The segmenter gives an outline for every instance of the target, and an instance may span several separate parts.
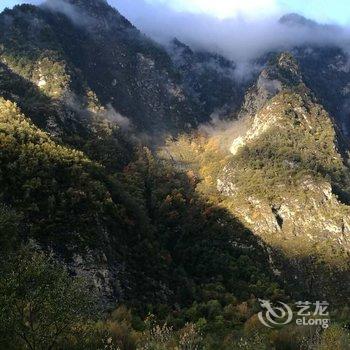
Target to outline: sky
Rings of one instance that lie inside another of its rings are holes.
[[[276,13],[281,13],[296,12],[316,20],[324,22],[331,22],[341,24],[346,24],[350,23],[350,13],[348,9],[349,4],[348,0],[244,0],[246,1],[238,0],[149,0],[147,2],[164,4],[169,6],[176,10],[210,14],[220,18],[225,18],[234,17],[238,15],[253,16],[257,16],[272,15]]]
[[[275,15],[277,13],[297,12],[313,19],[323,22],[329,22],[341,24],[350,24],[350,19],[349,4],[348,0],[243,0],[151,0],[145,0],[153,4],[167,6],[177,11],[206,14],[222,19],[239,16],[250,17]],[[117,8],[121,7],[130,6],[139,2],[139,0],[111,0]],[[22,0],[0,0],[0,10],[6,7],[12,7],[16,4],[26,2]],[[39,2],[39,0],[28,0],[28,2]]]

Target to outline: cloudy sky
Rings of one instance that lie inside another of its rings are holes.
[[[220,18],[219,19],[240,16],[251,17],[272,15],[277,13],[296,12],[300,13],[314,19],[325,22],[332,22],[342,24],[350,24],[350,19],[349,4],[348,0],[243,0],[151,0],[111,0],[117,8],[121,8],[128,13],[128,7],[132,8],[137,4],[145,1],[157,5],[167,6],[177,11],[181,11],[195,13],[203,13]],[[0,11],[5,7],[11,7],[16,4],[26,2],[19,0],[0,0]],[[34,2],[39,0],[27,0]]]
[[[179,0],[147,0],[151,3],[167,5],[178,11],[186,11],[198,13],[206,13],[221,18],[233,17],[238,15],[249,16],[258,16],[269,15],[277,13],[297,12],[317,20],[335,22],[343,24],[350,22],[349,4],[348,0],[244,0]],[[135,0],[121,0],[120,3],[123,7],[127,3],[135,2]]]
[[[277,50],[287,50],[300,45],[337,45],[343,48],[346,52],[350,54],[350,15],[347,4],[348,0],[182,0],[107,0],[111,5],[115,7],[144,33],[162,44],[167,45],[175,37],[195,49],[218,53],[236,62],[242,69],[242,74],[245,74],[245,67],[266,52]],[[278,19],[283,15],[291,12],[295,12],[322,23],[331,23],[331,26],[286,25],[279,23]],[[24,1],[9,0],[0,0],[1,7],[10,6]],[[26,0],[38,3],[43,0]],[[48,0],[58,2],[61,0]]]

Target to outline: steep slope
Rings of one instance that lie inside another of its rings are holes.
[[[14,104],[0,98],[0,171],[1,189],[0,198],[1,202],[16,210],[23,219],[21,240],[33,239],[47,249],[51,249],[67,261],[76,260],[79,255],[85,256],[93,249],[91,267],[87,260],[83,265],[89,276],[101,289],[102,295],[107,298],[120,297],[122,290],[111,288],[124,272],[120,261],[125,261],[123,250],[127,249],[127,243],[123,237],[132,237],[134,232],[142,229],[145,237],[151,235],[151,229],[143,212],[119,182],[110,177],[101,165],[90,160],[81,152],[57,144],[44,132],[33,125]],[[133,249],[139,250],[136,244]],[[129,224],[134,220],[134,225]],[[143,251],[149,250],[144,247]]]
[[[19,75],[36,84],[45,95],[53,99],[76,104],[75,108],[84,109],[88,107],[93,93],[97,98],[96,102],[105,106],[109,103],[120,113],[129,117],[135,125],[149,128],[183,127],[188,123],[196,124],[194,109],[180,85],[178,77],[172,66],[170,59],[164,50],[145,37],[115,10],[104,1],[94,1],[88,2],[51,0],[40,7],[24,5],[4,12],[1,16],[1,61]],[[183,114],[186,120],[180,119]]]
[[[206,289],[217,288],[221,290],[220,294],[230,293],[239,298],[247,298],[251,293],[262,295],[267,288],[272,293],[278,289],[273,277],[267,253],[260,245],[257,239],[227,212],[201,199],[194,191],[195,180],[189,176],[155,160],[147,149],[140,152],[138,160],[129,164],[122,172],[110,175],[105,167],[89,159],[84,153],[58,144],[26,118],[14,103],[0,98],[0,203],[15,210],[21,218],[22,225],[21,241],[31,239],[44,248],[51,250],[76,274],[85,276],[98,291],[101,299],[106,303],[127,302],[143,310],[145,304],[165,304],[171,310],[175,304],[185,307],[192,303],[195,298],[202,299]]]
[[[185,135],[169,142],[160,155],[174,162],[177,167],[193,170],[202,181],[198,184],[197,189],[238,218],[267,244],[274,273],[285,281],[289,292],[297,298],[324,298],[340,305],[349,291],[349,255],[350,243],[349,171],[343,143],[336,122],[319,103],[310,89],[306,87],[298,63],[289,52],[275,55],[263,70],[256,82],[248,91],[237,121],[225,123],[218,129],[209,128],[209,134],[197,133],[190,136]]]
[[[278,22],[286,29],[290,29],[303,32],[308,36],[316,38],[315,42],[309,38],[305,38],[305,44],[290,48],[290,51],[298,61],[303,78],[304,83],[311,89],[325,108],[337,121],[338,127],[342,130],[342,134],[337,137],[345,137],[345,142],[349,148],[348,140],[350,123],[349,118],[349,90],[350,78],[349,59],[346,29],[335,25],[320,24],[297,14],[289,14],[282,17]]]
[[[174,131],[196,126],[200,122],[208,120],[211,113],[220,108],[237,106],[235,98],[239,90],[233,78],[226,77],[226,73],[207,68],[214,56],[204,57],[201,61],[185,70],[179,68],[165,49],[142,34],[105,1],[49,0],[39,7],[24,5],[3,12],[0,17],[0,60],[6,68],[37,86],[41,94],[65,106],[59,116],[49,118],[40,125],[59,133],[62,120],[80,120],[79,112],[87,110],[94,111],[102,106],[112,108],[120,115],[127,117],[138,130],[154,133],[164,130]],[[219,67],[225,67],[226,71],[231,70],[230,63],[217,56],[214,61],[219,61]],[[213,91],[224,82],[226,87],[220,89],[214,99],[209,99],[209,91]],[[190,77],[192,83],[187,83],[185,77]]]
[[[282,54],[263,71],[257,83],[247,95],[247,101],[259,101],[257,105],[245,104],[245,112],[249,121],[249,126],[247,132],[233,140],[230,150],[232,156],[220,175],[217,182],[218,190],[228,198],[223,202],[256,233],[271,245],[283,251],[289,258],[302,260],[313,257],[320,266],[324,263],[338,267],[340,271],[346,271],[349,267],[348,257],[350,245],[350,207],[348,206],[349,170],[344,159],[339,151],[336,128],[333,120],[302,82],[302,78],[296,62],[290,54]],[[269,94],[259,88],[262,78],[266,86],[274,88]],[[346,283],[342,284],[340,290],[346,291]],[[324,283],[323,290],[327,289]]]
[[[348,54],[341,48],[335,46],[333,47],[310,47],[298,48],[294,50],[294,56],[298,59],[304,78],[306,84],[311,88],[328,111],[337,119],[339,126],[348,140],[350,123],[349,116],[349,97],[350,71],[348,58]]]
[[[201,292],[199,285],[225,282],[224,290],[246,298],[253,289],[260,294],[264,286],[274,286],[267,253],[260,247],[259,242],[234,218],[203,200],[194,192],[195,180],[189,176],[157,161],[145,150],[137,150],[135,136],[127,129],[135,127],[137,131],[178,130],[197,125],[201,118],[206,121],[212,112],[226,103],[237,86],[223,73],[212,69],[202,70],[198,65],[209,66],[213,56],[203,57],[193,54],[198,72],[191,66],[186,72],[194,77],[209,73],[213,78],[209,85],[218,86],[222,80],[226,80],[229,93],[205,104],[210,87],[194,86],[181,80],[184,73],[172,60],[166,51],[144,36],[115,10],[102,0],[82,1],[76,0],[66,1],[50,0],[40,7],[22,5],[0,14],[0,92],[1,144],[0,160],[1,202],[17,211],[25,222],[23,238],[34,240],[47,249],[52,249],[76,273],[87,276],[101,292],[104,301],[123,300],[142,305],[142,301],[185,305]],[[247,263],[249,269],[261,271],[252,278],[243,269],[237,278],[235,265],[250,260],[253,255],[259,255],[259,264]],[[231,64],[216,56],[215,60],[231,71]],[[217,216],[227,220],[224,226],[217,225]],[[235,281],[247,287],[235,289]],[[225,261],[231,261],[230,266],[225,266]]]
[[[198,99],[202,106],[204,113],[210,114],[214,113],[218,116],[226,117],[237,112],[243,100],[245,90],[249,83],[249,79],[245,80],[241,79],[237,74],[237,67],[235,63],[219,55],[202,51],[194,51],[188,46],[175,39],[167,47],[169,53],[175,65],[182,75],[184,80],[184,85],[189,92]]]
[[[239,112],[239,118],[242,118],[252,116],[266,104],[266,102],[284,89],[299,85],[303,83],[302,79],[299,73],[297,64],[290,53],[283,53],[280,55],[275,55],[267,62],[265,67],[257,78],[257,81],[246,91],[243,103]]]

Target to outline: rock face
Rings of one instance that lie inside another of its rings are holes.
[[[256,82],[246,93],[243,105],[239,113],[239,117],[254,116],[261,107],[265,106],[266,102],[278,93],[282,91],[282,89],[297,85],[302,83],[302,79],[300,73],[297,63],[293,56],[289,53],[283,53],[273,57],[260,74]]]
[[[290,55],[281,54],[272,65],[263,71],[256,84],[249,92],[244,107],[244,116],[249,119],[250,126],[247,132],[233,140],[230,150],[232,155],[230,162],[223,170],[217,181],[217,188],[226,198],[225,203],[240,219],[269,245],[277,248],[292,259],[305,259],[312,256],[345,269],[348,269],[348,255],[350,251],[350,209],[347,191],[336,190],[349,188],[349,170],[338,148],[337,134],[332,119],[302,82],[302,77],[296,62]],[[254,106],[250,101],[259,101]],[[287,76],[291,77],[290,81],[284,80]],[[263,78],[264,88],[260,87]]]

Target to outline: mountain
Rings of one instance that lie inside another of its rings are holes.
[[[219,55],[203,51],[194,51],[188,46],[182,43],[178,40],[174,39],[167,48],[168,51],[176,67],[183,77],[184,85],[189,92],[200,101],[204,112],[217,114],[223,117],[234,114],[238,111],[243,100],[245,88],[249,85],[250,80],[244,81],[238,77],[236,73],[237,65],[233,62]]]
[[[237,76],[237,64],[219,54],[194,49],[176,39],[164,47],[147,37],[104,0],[49,0],[39,6],[21,5],[0,14],[0,308],[0,339],[0,349],[51,349],[281,349],[326,347],[336,338],[346,343],[350,338],[344,326],[348,325],[350,205],[348,92],[350,79],[346,52],[337,46],[307,45],[267,53],[255,61],[261,67],[244,79]],[[269,330],[259,322],[260,300],[293,304],[298,300],[327,300],[333,307],[331,328],[321,331],[292,324]],[[335,30],[291,13],[280,20],[281,25],[306,27],[312,30]]]
[[[5,11],[2,15],[2,34],[1,38],[2,48],[2,61],[14,72],[35,84],[49,97],[76,109],[98,108],[99,104],[111,106],[123,115],[127,115],[135,125],[146,124],[148,128],[160,127],[165,124],[164,117],[169,118],[166,122],[169,126],[187,122],[195,124],[194,114],[186,97],[181,88],[168,56],[164,50],[145,37],[105,2],[70,2],[50,1],[41,7],[24,6],[18,7],[11,11]],[[188,116],[188,121],[179,121],[181,114]],[[27,70],[21,70],[24,64]]]
[[[188,81],[182,76],[185,72],[167,51],[144,36],[105,1],[50,1],[41,6],[21,5],[0,14],[0,150],[0,224],[1,240],[7,248],[1,251],[5,280],[0,283],[5,298],[0,301],[8,309],[7,294],[14,285],[6,285],[23,267],[28,273],[32,288],[19,293],[18,287],[13,290],[14,305],[29,303],[32,294],[50,291],[44,299],[57,300],[56,278],[48,280],[48,289],[42,289],[36,265],[37,249],[49,253],[74,276],[82,277],[97,296],[100,309],[104,312],[123,304],[133,310],[135,321],[132,326],[141,331],[147,325],[143,321],[151,311],[161,319],[170,318],[177,330],[186,327],[189,321],[187,312],[195,312],[190,318],[192,323],[204,318],[213,319],[226,308],[237,308],[253,295],[285,295],[273,273],[268,251],[253,234],[229,213],[199,195],[196,190],[197,178],[155,157],[144,144],[158,132],[181,132],[208,119],[214,111],[234,102],[230,93],[206,103],[209,87],[192,83],[200,80],[205,81],[204,74],[210,74],[215,88],[224,80],[228,91],[234,91],[236,86],[220,67],[230,70],[232,63],[217,56],[191,54],[203,68],[188,70],[194,76]],[[46,337],[56,334],[41,317],[28,316],[44,328],[36,327],[24,339],[14,334],[27,314],[10,309],[16,319],[1,318],[0,345],[6,347],[13,341],[16,348],[25,348],[41,334],[40,343],[45,349]],[[91,342],[113,333],[111,324],[101,316],[105,333],[96,325],[91,331],[92,337],[74,338],[77,324],[68,329],[72,338],[62,337],[60,345],[67,340],[95,348]],[[48,310],[55,325],[56,307],[66,307],[62,301]],[[60,272],[49,263],[43,265],[38,266]],[[223,320],[223,327],[229,328],[233,320]],[[212,307],[218,308],[209,318],[206,312]],[[29,254],[29,258],[18,261],[16,257]],[[14,271],[13,261],[22,266]],[[26,243],[30,252],[20,250]],[[210,68],[213,56],[217,67]]]
[[[348,60],[346,52],[338,47],[335,46],[331,47],[310,47],[296,48],[293,53],[300,63],[300,65],[305,82],[314,92],[317,96],[319,100],[327,109],[336,120],[344,135],[348,138],[349,126],[348,94],[347,89],[349,82],[349,77]]]
[[[349,169],[347,163],[347,156],[343,154],[336,122],[319,103],[315,95],[305,84],[298,63],[289,52],[276,55],[262,71],[256,82],[248,90],[237,121],[224,125],[225,129],[211,130],[208,136],[193,136],[189,139],[181,138],[167,145],[164,156],[171,155],[171,159],[188,169],[194,170],[203,181],[198,190],[212,197],[237,218],[266,244],[274,274],[286,282],[285,288],[297,298],[320,298],[330,300],[336,305],[348,295],[348,282],[349,272],[348,259],[350,227],[349,196]]]
[[[347,256],[350,230],[349,193],[349,169],[346,161],[339,149],[339,143],[333,120],[323,107],[317,101],[314,95],[305,85],[297,63],[290,54],[280,54],[261,74],[253,90],[253,101],[261,101],[259,108],[249,110],[249,125],[245,134],[234,139],[230,149],[232,157],[218,178],[218,188],[228,199],[227,205],[256,233],[271,245],[283,250],[289,256],[301,260],[312,256],[320,262],[328,261],[330,265],[340,264],[338,271],[348,271]],[[309,293],[320,291],[325,292],[327,282],[314,272],[315,280]],[[339,289],[343,288],[343,298],[347,293],[348,282],[342,277],[343,285],[336,285]],[[267,96],[261,88],[262,80],[271,93]],[[299,265],[294,273],[307,275]],[[247,99],[251,102],[252,96],[248,93]],[[318,281],[320,285],[316,288]]]
[[[209,87],[193,86],[190,92],[186,88],[182,72],[178,70],[166,50],[142,34],[130,23],[104,1],[95,1],[89,2],[50,0],[40,7],[25,5],[4,11],[0,18],[1,34],[1,61],[15,73],[30,81],[51,99],[60,100],[63,104],[76,110],[95,109],[101,105],[110,106],[120,114],[127,117],[137,128],[154,132],[198,125],[199,122],[206,121],[214,110],[222,107],[233,97],[228,93],[233,90],[233,79],[226,78],[229,91],[226,95],[208,105],[206,99],[209,93],[203,94],[202,90]],[[216,80],[224,78],[217,77],[214,72],[210,72]],[[193,70],[193,76],[204,74]],[[50,124],[58,124],[58,120]],[[224,65],[228,62],[219,62]]]
[[[299,26],[311,28],[316,28],[323,27],[315,21],[308,19],[303,16],[296,13],[290,13],[283,16],[279,19],[279,23],[286,25],[296,26],[301,27]]]
[[[291,52],[297,60],[305,83],[313,92],[329,112],[333,118],[336,118],[338,126],[342,129],[343,134],[348,135],[349,121],[347,87],[349,80],[349,76],[347,46],[346,42],[341,45],[333,41],[323,44],[321,40],[321,44],[312,44],[306,43],[302,45],[292,48]],[[332,37],[346,36],[344,29],[335,25],[322,25],[297,14],[289,14],[284,16],[280,19],[280,23],[284,26],[289,28],[302,29],[307,30],[315,36]]]

